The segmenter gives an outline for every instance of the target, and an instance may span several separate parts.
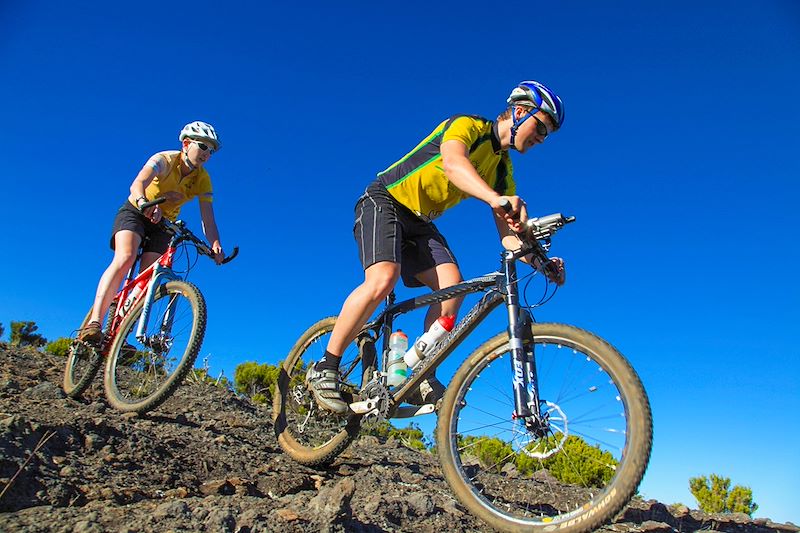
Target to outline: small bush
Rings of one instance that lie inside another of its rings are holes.
[[[72,340],[66,337],[62,337],[48,343],[45,347],[45,352],[58,356],[65,357],[69,355],[69,350],[71,346]]]
[[[758,509],[758,505],[753,502],[751,488],[737,485],[730,489],[731,479],[714,474],[710,474],[710,479],[705,476],[690,478],[689,487],[701,510],[707,513],[744,513],[751,516]]]

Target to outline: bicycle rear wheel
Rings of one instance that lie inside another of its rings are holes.
[[[602,339],[575,327],[559,324],[533,324],[534,348],[541,409],[547,422],[545,431],[528,431],[522,419],[515,419],[512,386],[514,374],[510,360],[508,336],[501,333],[483,344],[464,362],[454,377],[443,400],[436,432],[439,454],[445,478],[463,504],[479,517],[497,529],[509,531],[551,531],[583,532],[594,529],[612,517],[630,500],[641,480],[649,460],[652,441],[652,420],[648,399],[636,373],[622,355]]]
[[[102,363],[102,356],[99,349],[89,345],[76,338],[72,341],[67,357],[63,385],[63,389],[66,395],[72,398],[78,398],[89,388]],[[79,332],[88,325],[91,315],[91,308],[80,325]]]
[[[202,344],[207,318],[205,300],[195,285],[184,281],[171,281],[155,288],[144,336],[138,339],[135,332],[147,298],[139,300],[121,323],[106,363],[104,381],[107,398],[113,407],[125,412],[145,413],[159,406],[171,395],[191,369]]]
[[[305,384],[305,375],[309,365],[313,364],[322,358],[337,317],[328,317],[311,326],[298,340],[282,364],[273,401],[273,422],[278,443],[287,454],[299,463],[316,466],[330,463],[346,448],[358,434],[360,427],[359,417],[354,414],[339,416],[320,408]],[[343,395],[346,402],[350,403],[357,392],[361,377],[360,353],[358,347],[353,342],[342,356],[341,368],[343,372]]]

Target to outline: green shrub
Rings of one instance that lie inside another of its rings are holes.
[[[260,394],[269,402],[273,398],[277,381],[280,371],[280,366],[265,364],[259,364],[252,361],[248,361],[237,366],[234,375],[234,388],[236,392],[246,395],[254,399],[256,395]]]
[[[690,478],[689,487],[701,510],[707,513],[744,513],[752,516],[759,506],[753,502],[751,488],[737,485],[730,489],[731,479],[714,474],[710,474],[710,479],[705,476]]]
[[[427,449],[428,445],[423,432],[416,424],[412,423],[407,428],[397,428],[387,421],[385,421],[375,427],[362,429],[361,435],[371,435],[382,438],[387,438],[392,437],[403,443],[406,447],[422,451]]]
[[[251,400],[255,403],[262,404],[262,405],[267,404],[271,401],[270,400],[266,395],[259,393],[257,393],[251,396]]]
[[[602,450],[597,446],[590,446],[581,437],[569,436],[565,441],[562,449],[545,459],[535,458],[521,451],[515,452],[510,443],[495,437],[470,436],[461,438],[459,443],[462,453],[475,457],[480,463],[482,467],[498,472],[508,463],[513,463],[519,474],[525,476],[532,476],[537,470],[545,469],[558,480],[566,483],[589,487],[604,487],[614,475],[617,462],[610,453]],[[553,449],[559,443],[560,438],[550,437],[544,441],[537,441],[535,450]],[[534,449],[532,443],[529,449]]]
[[[473,457],[478,460],[482,467],[496,472],[500,472],[505,464],[511,462],[515,461],[517,456],[513,450],[510,444],[496,437],[468,436],[460,439],[459,446],[463,451],[462,453]]]
[[[545,460],[545,465],[556,478],[565,483],[576,484],[583,486],[603,487],[609,482],[615,473],[617,462],[609,452],[603,451],[597,446],[591,446],[579,437],[571,435],[567,438],[562,451]]]
[[[45,352],[58,356],[62,356],[65,357],[69,354],[69,350],[71,346],[72,340],[66,337],[62,337],[48,343],[45,347]]]

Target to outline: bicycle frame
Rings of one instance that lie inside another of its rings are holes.
[[[522,418],[530,429],[539,428],[541,420],[537,390],[538,386],[530,327],[532,317],[527,309],[520,309],[516,260],[523,255],[519,252],[505,251],[501,260],[502,270],[462,282],[456,285],[397,303],[393,303],[394,293],[387,298],[387,308],[374,320],[366,325],[358,337],[363,372],[362,387],[370,380],[375,367],[376,357],[374,346],[379,336],[383,335],[383,347],[380,369],[388,368],[388,342],[394,318],[418,308],[445,301],[463,295],[481,292],[487,292],[457,324],[453,329],[414,370],[413,375],[396,387],[390,396],[389,418],[403,418],[433,412],[434,406],[399,408],[403,400],[427,378],[495,308],[505,302],[508,313],[508,329],[511,358],[514,378],[512,383],[515,402],[515,418]],[[381,378],[384,385],[386,381],[385,374]]]
[[[110,347],[121,323],[130,310],[143,298],[145,298],[144,308],[139,319],[135,335],[143,344],[147,336],[147,325],[156,288],[165,282],[182,279],[172,269],[173,260],[181,237],[175,233],[170,241],[168,248],[160,257],[134,278],[134,273],[138,264],[140,263],[143,251],[141,247],[136,258],[128,273],[124,284],[114,300],[118,307],[123,302],[123,309],[117,308],[110,325],[107,326],[107,335],[108,339],[104,351]],[[130,301],[128,299],[132,292],[134,287],[146,284],[146,289]],[[168,311],[161,329],[170,329],[173,313]]]

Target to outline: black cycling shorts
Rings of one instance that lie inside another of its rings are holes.
[[[144,252],[154,252],[162,254],[167,250],[171,235],[159,225],[153,223],[147,218],[136,208],[127,201],[120,207],[114,221],[110,241],[110,246],[113,251],[115,247],[115,241],[114,237],[116,233],[122,230],[128,230],[132,231],[140,236],[144,243],[143,248]]]
[[[380,261],[389,261],[401,264],[401,276],[405,285],[409,287],[420,287],[424,285],[416,279],[416,275],[441,264],[457,262],[444,237],[432,222],[424,221],[394,199],[382,184],[375,182],[368,187],[355,206],[355,222],[353,230],[359,249],[360,259],[364,269]]]

